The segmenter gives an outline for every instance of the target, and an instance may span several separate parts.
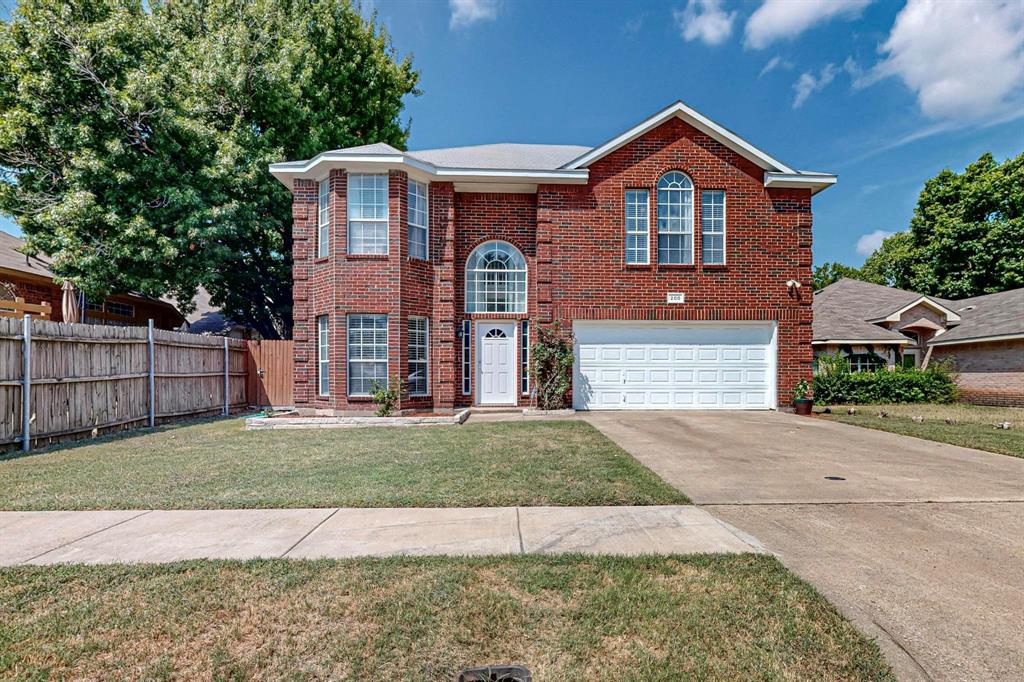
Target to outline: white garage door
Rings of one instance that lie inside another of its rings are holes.
[[[574,389],[574,408],[593,410],[624,409],[771,409],[776,407],[775,390],[776,346],[775,323],[592,321],[575,321],[573,325],[575,340]]]

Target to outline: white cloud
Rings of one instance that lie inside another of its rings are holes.
[[[690,0],[685,10],[673,10],[673,18],[683,37],[688,42],[698,39],[709,45],[718,45],[725,41],[731,34],[736,12],[727,13],[721,9],[721,0]]]
[[[745,47],[762,49],[779,40],[794,38],[815,25],[841,15],[851,20],[857,17],[872,0],[802,0],[798,2],[791,0],[765,0],[749,18],[745,27]]]
[[[839,70],[835,65],[830,63],[823,67],[819,75],[815,76],[812,72],[804,72],[793,85],[796,94],[792,105],[794,109],[802,106],[811,94],[821,91],[834,80]]]
[[[622,28],[624,34],[631,36],[635,36],[640,32],[646,19],[646,12],[645,12],[626,21]]]
[[[896,19],[887,41],[879,48],[886,58],[855,82],[855,87],[865,87],[883,78],[897,76],[916,94],[921,111],[930,118],[949,121],[972,122],[1011,118],[1024,110],[1024,14],[1020,0],[989,0],[985,2],[939,2],[935,0],[909,0]]]
[[[783,69],[788,70],[793,68],[793,63],[787,60],[784,60],[781,56],[777,55],[768,61],[759,73],[758,78],[760,78],[769,73],[778,69]]]
[[[856,247],[856,253],[864,257],[869,256],[880,247],[883,241],[895,233],[877,229],[860,237],[857,242]]]
[[[448,0],[451,13],[449,25],[451,29],[456,29],[468,27],[480,21],[492,21],[496,19],[498,11],[498,0]]]

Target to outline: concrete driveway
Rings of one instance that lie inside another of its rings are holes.
[[[1024,476],[1024,460],[815,419],[765,412],[612,412],[587,414],[588,421],[695,501],[730,524],[753,535],[789,567],[811,583],[880,644],[902,680],[1024,679]]]

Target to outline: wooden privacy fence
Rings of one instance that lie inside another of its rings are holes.
[[[24,449],[56,439],[122,427],[141,426],[190,415],[216,413],[247,405],[248,348],[245,341],[187,334],[142,327],[122,327],[59,323],[26,318],[18,319],[0,318],[0,448],[19,441]]]

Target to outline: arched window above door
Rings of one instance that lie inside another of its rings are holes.
[[[481,244],[470,254],[466,264],[466,290],[465,311],[471,313],[485,312],[492,313],[526,313],[527,303],[527,265],[522,253],[514,246],[506,242],[494,240]]]

